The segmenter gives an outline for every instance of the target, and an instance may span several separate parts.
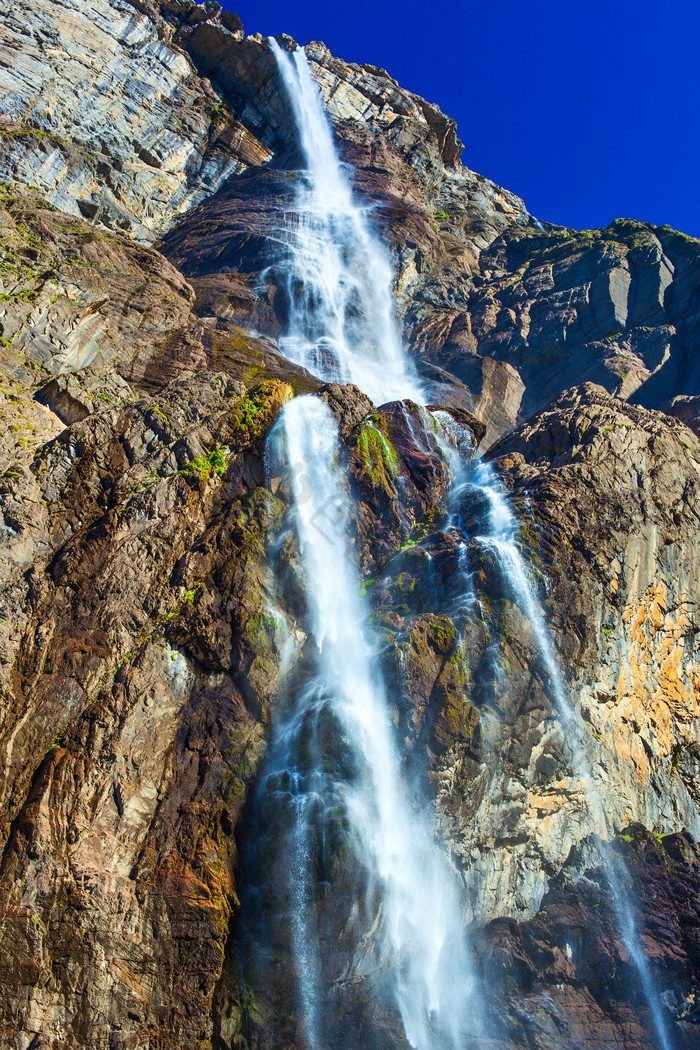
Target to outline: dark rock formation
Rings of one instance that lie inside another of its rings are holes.
[[[516,1048],[533,1046],[564,1050],[580,1047],[647,1047],[650,1020],[628,952],[620,939],[610,893],[602,869],[579,864],[572,858],[542,901],[540,912],[526,923],[495,919],[480,931],[475,942],[485,978],[500,991],[500,1015],[494,1021],[503,1025],[505,1046]],[[632,895],[645,899],[643,941],[653,969],[670,989],[663,997],[665,1012],[674,1023],[674,1045],[682,1049],[697,1047],[697,973],[699,917],[697,903],[698,847],[689,835],[652,836],[637,824],[623,830],[612,848],[623,858],[629,873]]]

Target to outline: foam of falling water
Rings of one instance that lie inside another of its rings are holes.
[[[288,256],[280,270],[287,285],[289,317],[280,345],[286,356],[325,380],[357,384],[376,404],[403,398],[422,401],[419,383],[404,355],[393,318],[392,271],[385,248],[368,223],[366,212],[355,199],[347,174],[338,156],[319,93],[311,75],[304,50],[298,48],[292,56],[271,39],[270,44],[292,104],[307,168],[299,185],[295,206],[284,235]]]
[[[314,802],[313,794],[305,791],[303,781],[297,774],[290,781],[295,812],[293,818],[292,848],[290,857],[289,882],[291,889],[291,938],[298,977],[298,986],[309,1050],[321,1050],[319,1009],[319,973],[320,967],[311,919],[314,888],[312,883],[313,869],[311,831],[307,811]]]
[[[606,841],[611,835],[604,807],[592,776],[588,754],[588,735],[582,719],[569,700],[542,611],[525,562],[517,545],[518,526],[493,468],[482,461],[475,466],[462,467],[458,455],[447,441],[446,454],[453,470],[453,508],[457,508],[461,497],[468,490],[480,493],[488,508],[486,534],[474,538],[495,551],[502,572],[533,629],[534,636],[549,678],[551,695],[557,710],[571,758],[573,769],[585,787],[588,807],[595,829],[601,840],[601,859],[610,891],[621,937],[637,971],[662,1050],[672,1050],[673,1043],[659,1000],[646,955],[641,945],[636,920],[629,896],[627,873],[622,862]]]
[[[336,422],[326,405],[314,397],[301,397],[286,405],[270,437],[288,466],[305,463],[305,476],[291,469],[295,519],[306,582],[311,634],[317,651],[315,678],[306,684],[300,701],[273,744],[295,787],[297,812],[302,815],[311,793],[323,806],[340,797],[349,819],[349,839],[358,861],[381,896],[380,953],[409,1043],[418,1050],[460,1050],[479,1027],[476,985],[463,930],[457,884],[421,819],[412,808],[403,785],[380,673],[364,638],[365,613],[358,581],[344,538],[349,506],[337,464],[339,452]],[[318,972],[309,933],[309,843],[302,831],[296,834],[293,879],[298,888],[292,936],[302,959],[298,968],[308,1041],[313,1048],[318,1040]],[[301,724],[325,703],[340,727],[357,775],[329,780],[328,770],[305,770],[302,777],[294,752]]]

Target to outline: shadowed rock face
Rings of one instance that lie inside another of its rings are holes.
[[[283,694],[278,687],[290,637],[300,655],[293,674],[303,677],[307,611],[284,479],[265,476],[264,441],[282,406],[297,393],[317,392],[338,421],[353,506],[349,540],[363,581],[408,780],[427,794],[460,876],[494,1034],[493,1048],[653,1047],[650,1022],[618,933],[581,786],[573,777],[532,626],[479,537],[485,509],[477,496],[461,505],[460,529],[447,517],[452,494],[432,415],[410,402],[374,405],[355,387],[326,384],[283,360],[277,341],[286,319],[279,279],[280,232],[301,175],[294,123],[267,43],[214,3],[100,1],[16,8],[0,32],[0,497],[0,1044],[19,1048],[302,1048],[289,956],[280,953],[257,986],[239,968],[248,932],[240,908],[252,789]],[[434,410],[447,408],[487,452],[508,492],[569,694],[590,730],[591,769],[629,871],[642,936],[678,1048],[698,1047],[700,768],[697,535],[700,512],[698,241],[627,219],[584,233],[536,224],[518,198],[462,166],[454,122],[374,67],[345,64],[316,42],[306,50],[357,192],[367,201],[394,260],[396,309]],[[366,974],[379,963],[346,922],[354,886],[340,835],[319,917],[345,978],[327,989],[337,1023],[333,1043],[407,1050],[399,1021],[372,996]],[[274,889],[274,871],[261,871],[259,890]]]
[[[475,941],[484,976],[499,993],[500,1023],[506,1018],[502,1046],[567,1048],[624,1046],[649,1047],[647,1006],[638,992],[638,978],[617,932],[613,908],[603,872],[573,856],[541,903],[540,912],[527,923],[499,919],[482,928]],[[697,982],[699,914],[695,898],[698,875],[698,846],[688,834],[653,837],[638,825],[623,830],[613,846],[628,868],[632,895],[646,902],[642,935],[651,964],[670,989],[663,997],[670,1017],[674,1018],[673,1044],[682,1048],[697,1047]]]

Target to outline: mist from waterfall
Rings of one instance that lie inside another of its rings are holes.
[[[478,498],[487,508],[483,523],[486,531],[472,538],[478,543],[493,550],[502,574],[518,604],[529,621],[549,680],[549,691],[558,715],[563,739],[570,755],[572,770],[582,783],[593,825],[600,841],[600,857],[610,892],[619,931],[626,949],[637,971],[662,1050],[672,1050],[673,1043],[639,934],[629,891],[629,878],[623,862],[608,842],[616,833],[609,825],[604,805],[592,775],[589,753],[589,731],[580,715],[570,702],[530,572],[518,546],[519,527],[493,466],[483,461],[467,463],[460,453],[455,433],[459,428],[443,413],[435,413],[443,430],[442,443],[443,453],[450,464],[453,477],[450,526],[459,527],[459,511],[463,500]]]
[[[280,270],[289,313],[279,345],[286,356],[328,382],[354,383],[377,404],[404,398],[423,401],[417,376],[403,351],[393,317],[392,270],[385,247],[368,222],[367,210],[355,199],[348,175],[338,156],[330,126],[302,48],[289,55],[273,40],[269,41],[292,105],[306,166],[298,185],[294,207],[281,234],[288,253]]]

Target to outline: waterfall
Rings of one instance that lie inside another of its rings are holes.
[[[356,384],[377,404],[404,398],[422,401],[418,379],[404,354],[393,317],[392,272],[386,250],[368,223],[367,212],[355,199],[346,171],[340,162],[319,93],[311,77],[305,53],[299,48],[290,56],[273,40],[269,41],[291,101],[307,167],[299,182],[294,208],[281,235],[288,252],[280,273],[286,295],[288,319],[279,345],[287,357],[327,381]]]
[[[274,827],[275,843],[264,859],[280,911],[275,937],[282,952],[288,943],[307,1047],[314,1050],[330,1045],[356,1046],[353,1032],[333,1033],[326,1005],[330,989],[348,981],[366,981],[383,1010],[392,999],[408,1043],[417,1050],[460,1050],[482,1031],[477,990],[461,912],[459,881],[434,841],[427,821],[403,780],[381,671],[366,639],[367,615],[357,573],[346,539],[349,507],[335,419],[324,403],[315,397],[298,397],[284,408],[268,440],[267,459],[271,475],[284,478],[292,506],[290,527],[298,542],[306,640],[297,656],[303,672],[290,671],[287,694],[272,728],[272,739],[257,793],[258,828]],[[355,202],[302,50],[291,57],[271,42],[294,108],[308,165],[290,221],[287,256],[279,269],[289,295],[289,319],[280,344],[286,354],[325,379],[354,382],[378,401],[421,394],[402,349],[392,318],[391,270],[386,253],[370,229],[363,209]],[[333,940],[345,937],[351,927],[350,958],[339,961]],[[341,883],[337,902],[325,900],[335,880]],[[341,889],[349,879],[353,885],[344,902]],[[341,923],[335,913],[346,906]],[[341,859],[349,848],[353,861]]]
[[[502,574],[530,624],[549,679],[551,698],[557,711],[564,739],[570,755],[573,772],[582,781],[593,825],[600,840],[600,855],[622,940],[638,974],[662,1050],[671,1050],[673,1044],[645,953],[641,944],[628,887],[629,879],[622,860],[615,854],[608,841],[615,832],[609,826],[604,806],[592,775],[589,757],[589,736],[582,718],[570,703],[543,614],[526,564],[518,547],[518,526],[493,467],[481,460],[475,467],[455,465],[455,453],[448,448],[447,454],[452,462],[455,492],[453,498],[456,508],[466,493],[478,494],[488,509],[485,522],[486,532],[473,538],[477,542],[494,550]]]
[[[309,1046],[318,1046],[321,973],[307,934],[316,924],[308,883],[314,878],[310,837],[320,844],[328,835],[327,816],[337,820],[339,805],[347,821],[346,840],[364,874],[364,885],[373,887],[380,902],[379,921],[373,934],[385,984],[387,977],[409,1043],[418,1050],[462,1050],[465,1038],[478,1031],[478,1005],[471,961],[463,933],[457,884],[402,780],[381,673],[365,638],[366,612],[357,575],[345,539],[350,507],[343,476],[338,470],[340,451],[335,420],[322,400],[301,396],[285,407],[271,435],[268,456],[276,472],[291,478],[294,529],[298,538],[308,605],[307,621],[313,644],[312,672],[305,674],[302,690],[274,737],[266,771],[273,794],[282,782],[295,795],[290,882],[295,898],[290,919],[295,950],[300,951],[299,984]],[[310,745],[305,728],[325,723],[325,742]],[[303,473],[293,467],[305,463]],[[359,939],[369,931],[358,929]]]
[[[274,844],[270,851],[263,841],[260,858],[274,887],[269,899],[278,909],[278,926],[268,950],[270,959],[278,952],[296,987],[307,1050],[356,1050],[354,1030],[333,1031],[329,1005],[339,986],[364,981],[378,1000],[392,999],[408,1042],[416,1050],[461,1050],[485,1039],[479,994],[461,912],[459,882],[434,841],[427,821],[405,784],[380,668],[368,642],[367,613],[346,534],[350,511],[335,418],[321,400],[300,396],[284,407],[267,443],[272,474],[284,478],[292,508],[290,529],[298,544],[297,590],[301,592],[306,637],[291,662],[257,793],[258,829],[268,828]],[[278,286],[285,294],[287,318],[280,345],[287,357],[325,380],[356,384],[376,402],[407,398],[422,402],[420,385],[402,350],[392,315],[392,274],[386,251],[368,223],[367,210],[356,201],[302,50],[290,55],[270,41],[293,108],[307,169],[300,177],[294,205],[281,236],[285,253],[276,270]],[[542,612],[517,544],[517,525],[490,467],[483,465],[467,475],[454,431],[444,447],[454,473],[452,526],[459,528],[458,505],[467,489],[482,496],[489,509],[486,531],[476,540],[494,549],[502,572],[532,626],[576,773],[586,783],[593,823],[605,838],[607,823],[589,771],[583,725],[569,702]],[[637,969],[663,1050],[672,1048],[639,938],[621,863],[605,845],[602,858],[623,940]],[[465,589],[453,596],[455,622],[467,614],[474,597]],[[327,899],[339,880],[338,901]]]

